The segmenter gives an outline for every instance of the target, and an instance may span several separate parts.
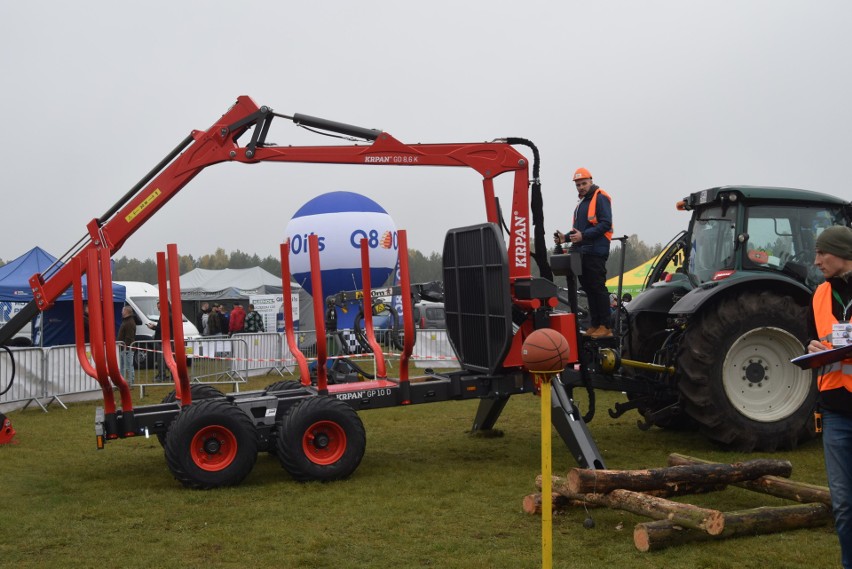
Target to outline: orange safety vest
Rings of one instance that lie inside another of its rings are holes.
[[[602,194],[612,202],[611,198],[605,191],[599,188],[593,193],[587,214],[587,219],[590,224],[595,225],[598,223],[596,215],[596,208],[598,193]],[[605,233],[606,238],[611,241],[613,235],[612,226],[609,232]]]
[[[833,325],[839,323],[832,310],[832,289],[830,283],[824,281],[816,290],[813,296],[812,304],[818,339],[825,344],[830,344],[832,333]],[[848,391],[852,392],[852,358],[848,358],[821,368],[822,373],[817,380],[818,388],[821,392],[843,387]]]

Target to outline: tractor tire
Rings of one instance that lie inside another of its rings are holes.
[[[791,297],[767,291],[723,299],[687,327],[678,353],[679,389],[683,396],[687,413],[699,423],[700,430],[709,438],[732,450],[745,451],[771,451],[796,447],[799,442],[814,436],[811,419],[817,396],[816,383],[812,372],[799,369],[788,361],[801,354],[806,336],[806,308],[798,305]]]
[[[169,429],[165,447],[165,455],[168,466],[174,477],[186,487],[198,489],[208,489],[237,485],[251,472],[257,457],[257,433],[253,422],[246,413],[229,401],[208,398],[183,408]]]
[[[297,481],[330,481],[346,478],[356,470],[362,459],[366,448],[366,434],[363,424],[354,409],[342,401],[325,396],[306,398],[288,409],[278,429],[276,441],[276,454],[283,468]]]
[[[224,397],[223,393],[213,386],[205,384],[191,384],[191,394],[193,402],[201,400]],[[162,403],[172,403],[177,401],[176,391],[172,390],[162,399]],[[167,432],[162,433],[157,433],[157,438],[161,446],[165,447]]]

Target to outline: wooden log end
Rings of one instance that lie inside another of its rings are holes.
[[[725,528],[725,515],[721,512],[715,511],[706,518],[704,526],[706,533],[712,536],[716,536],[721,535]]]
[[[642,524],[638,524],[635,526],[633,535],[635,548],[641,552],[646,552],[650,551],[651,547],[650,539],[647,531]]]
[[[541,515],[543,506],[541,493],[533,493],[522,498],[522,510],[526,513],[532,515]],[[552,513],[558,513],[563,512],[567,509],[582,503],[567,498],[558,493],[554,492],[552,495]]]
[[[541,506],[541,494],[531,494],[524,497],[522,501],[522,509],[524,513],[532,515],[539,514]]]

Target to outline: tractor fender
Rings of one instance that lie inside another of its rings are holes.
[[[696,313],[708,302],[728,295],[757,290],[774,290],[778,292],[787,294],[793,298],[801,305],[806,305],[810,300],[813,291],[799,282],[781,275],[768,273],[764,274],[743,273],[742,276],[735,273],[726,279],[705,283],[692,290],[677,301],[671,308],[670,313],[674,315],[688,316]]]
[[[668,314],[679,298],[686,294],[689,290],[688,286],[688,281],[674,281],[672,282],[662,282],[656,283],[643,291],[633,300],[625,305],[625,307],[629,314],[652,313]]]

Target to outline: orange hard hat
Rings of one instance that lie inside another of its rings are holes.
[[[588,179],[592,178],[591,174],[586,168],[580,167],[575,172],[573,176],[573,180]]]

